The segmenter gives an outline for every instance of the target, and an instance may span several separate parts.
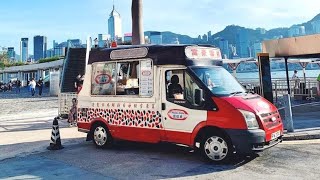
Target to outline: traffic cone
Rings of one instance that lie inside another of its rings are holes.
[[[61,144],[60,134],[59,131],[59,127],[57,118],[54,118],[53,123],[51,137],[50,146],[47,147],[48,150],[58,150],[64,148]]]

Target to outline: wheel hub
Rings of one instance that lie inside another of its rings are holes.
[[[94,140],[97,145],[102,146],[107,142],[107,133],[105,128],[100,126],[98,128],[97,126],[94,132]]]
[[[226,142],[223,138],[216,136],[212,136],[207,139],[204,145],[204,150],[208,158],[213,159],[211,160],[218,161],[223,160],[227,155],[228,151],[228,147]]]

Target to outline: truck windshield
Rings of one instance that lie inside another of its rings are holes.
[[[191,67],[191,68],[198,77],[209,89],[214,95],[219,96],[230,96],[239,94],[246,93],[246,91],[232,75],[226,70],[222,67]]]

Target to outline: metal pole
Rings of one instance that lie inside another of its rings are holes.
[[[288,57],[285,57],[285,65],[286,73],[287,85],[287,89],[289,96],[291,94],[290,91],[289,75],[288,70]]]
[[[288,95],[284,95],[285,109],[284,108],[285,112],[285,125],[288,132],[294,132],[293,122],[292,115],[291,101],[291,97],[288,93]]]
[[[306,71],[305,73],[306,68],[307,67],[303,66],[303,72],[305,85],[306,85],[307,81],[306,83]],[[305,87],[306,87],[307,86],[305,86]]]
[[[236,79],[236,74],[237,68],[233,69],[233,75]]]
[[[278,98],[277,95],[278,97],[277,88],[277,81],[275,81],[275,94],[276,102],[278,102]]]

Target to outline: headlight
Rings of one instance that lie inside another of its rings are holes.
[[[259,127],[255,114],[251,112],[243,110],[238,109],[242,114],[246,122],[248,130],[249,129],[258,129]]]

